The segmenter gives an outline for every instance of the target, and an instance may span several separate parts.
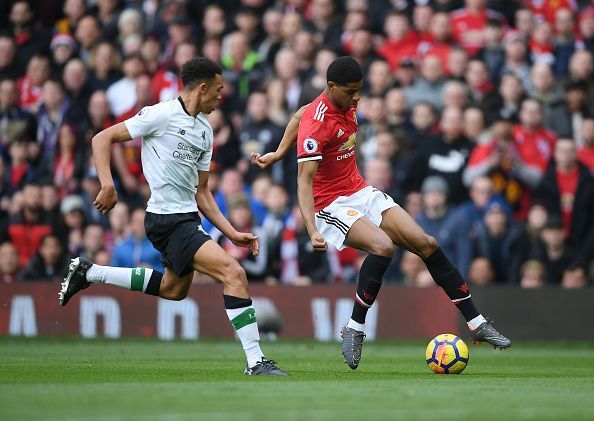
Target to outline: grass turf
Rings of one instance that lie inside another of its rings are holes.
[[[430,372],[424,362],[425,343],[416,342],[379,342],[366,344],[361,365],[357,371],[351,371],[338,356],[338,343],[328,343],[284,341],[263,344],[264,351],[290,373],[290,378],[254,378],[242,375],[242,352],[238,342],[161,342],[153,340],[95,340],[40,338],[32,339],[0,337],[0,420],[24,419],[143,419],[166,420],[189,419],[223,420],[264,419],[276,420],[349,419],[510,419],[527,418],[550,419],[594,419],[594,344],[529,343],[516,345],[509,351],[496,351],[485,345],[477,346],[470,344],[470,364],[461,375],[436,375]]]

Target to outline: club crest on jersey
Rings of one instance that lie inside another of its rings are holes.
[[[310,137],[304,140],[303,145],[303,149],[308,153],[313,153],[317,151],[318,149],[318,144],[316,140]]]
[[[356,134],[354,133],[352,134],[351,134],[348,140],[340,146],[338,150],[341,151],[353,148],[356,144]]]

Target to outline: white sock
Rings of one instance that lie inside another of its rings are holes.
[[[486,319],[481,315],[483,314],[479,314],[479,315],[467,322],[467,324],[470,330],[474,330],[479,327],[482,323],[486,322]]]
[[[351,318],[347,324],[347,327],[354,329],[358,331],[364,332],[365,325],[364,323],[362,324],[355,321]]]
[[[241,342],[247,359],[248,367],[252,367],[264,357],[259,344],[260,337],[256,320],[255,310],[252,304],[251,306],[233,309],[226,309],[228,317],[236,331]]]
[[[95,283],[102,283],[114,285],[124,288],[136,291],[145,291],[152,273],[154,269],[144,268],[125,268],[105,266],[95,264],[87,271],[86,275],[87,281]]]

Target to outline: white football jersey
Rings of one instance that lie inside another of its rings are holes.
[[[195,118],[189,115],[184,108],[182,100],[178,98],[145,107],[134,116],[124,122],[132,138],[142,138],[142,150],[141,154],[143,171],[151,190],[151,196],[148,202],[147,211],[158,214],[188,213],[198,210],[195,197],[198,181],[198,171],[209,171],[213,147],[213,129],[203,113],[199,113]]]

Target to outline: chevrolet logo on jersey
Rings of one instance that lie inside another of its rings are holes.
[[[338,150],[339,151],[345,150],[353,148],[356,144],[356,133],[352,133],[349,138],[346,142],[342,144]]]

